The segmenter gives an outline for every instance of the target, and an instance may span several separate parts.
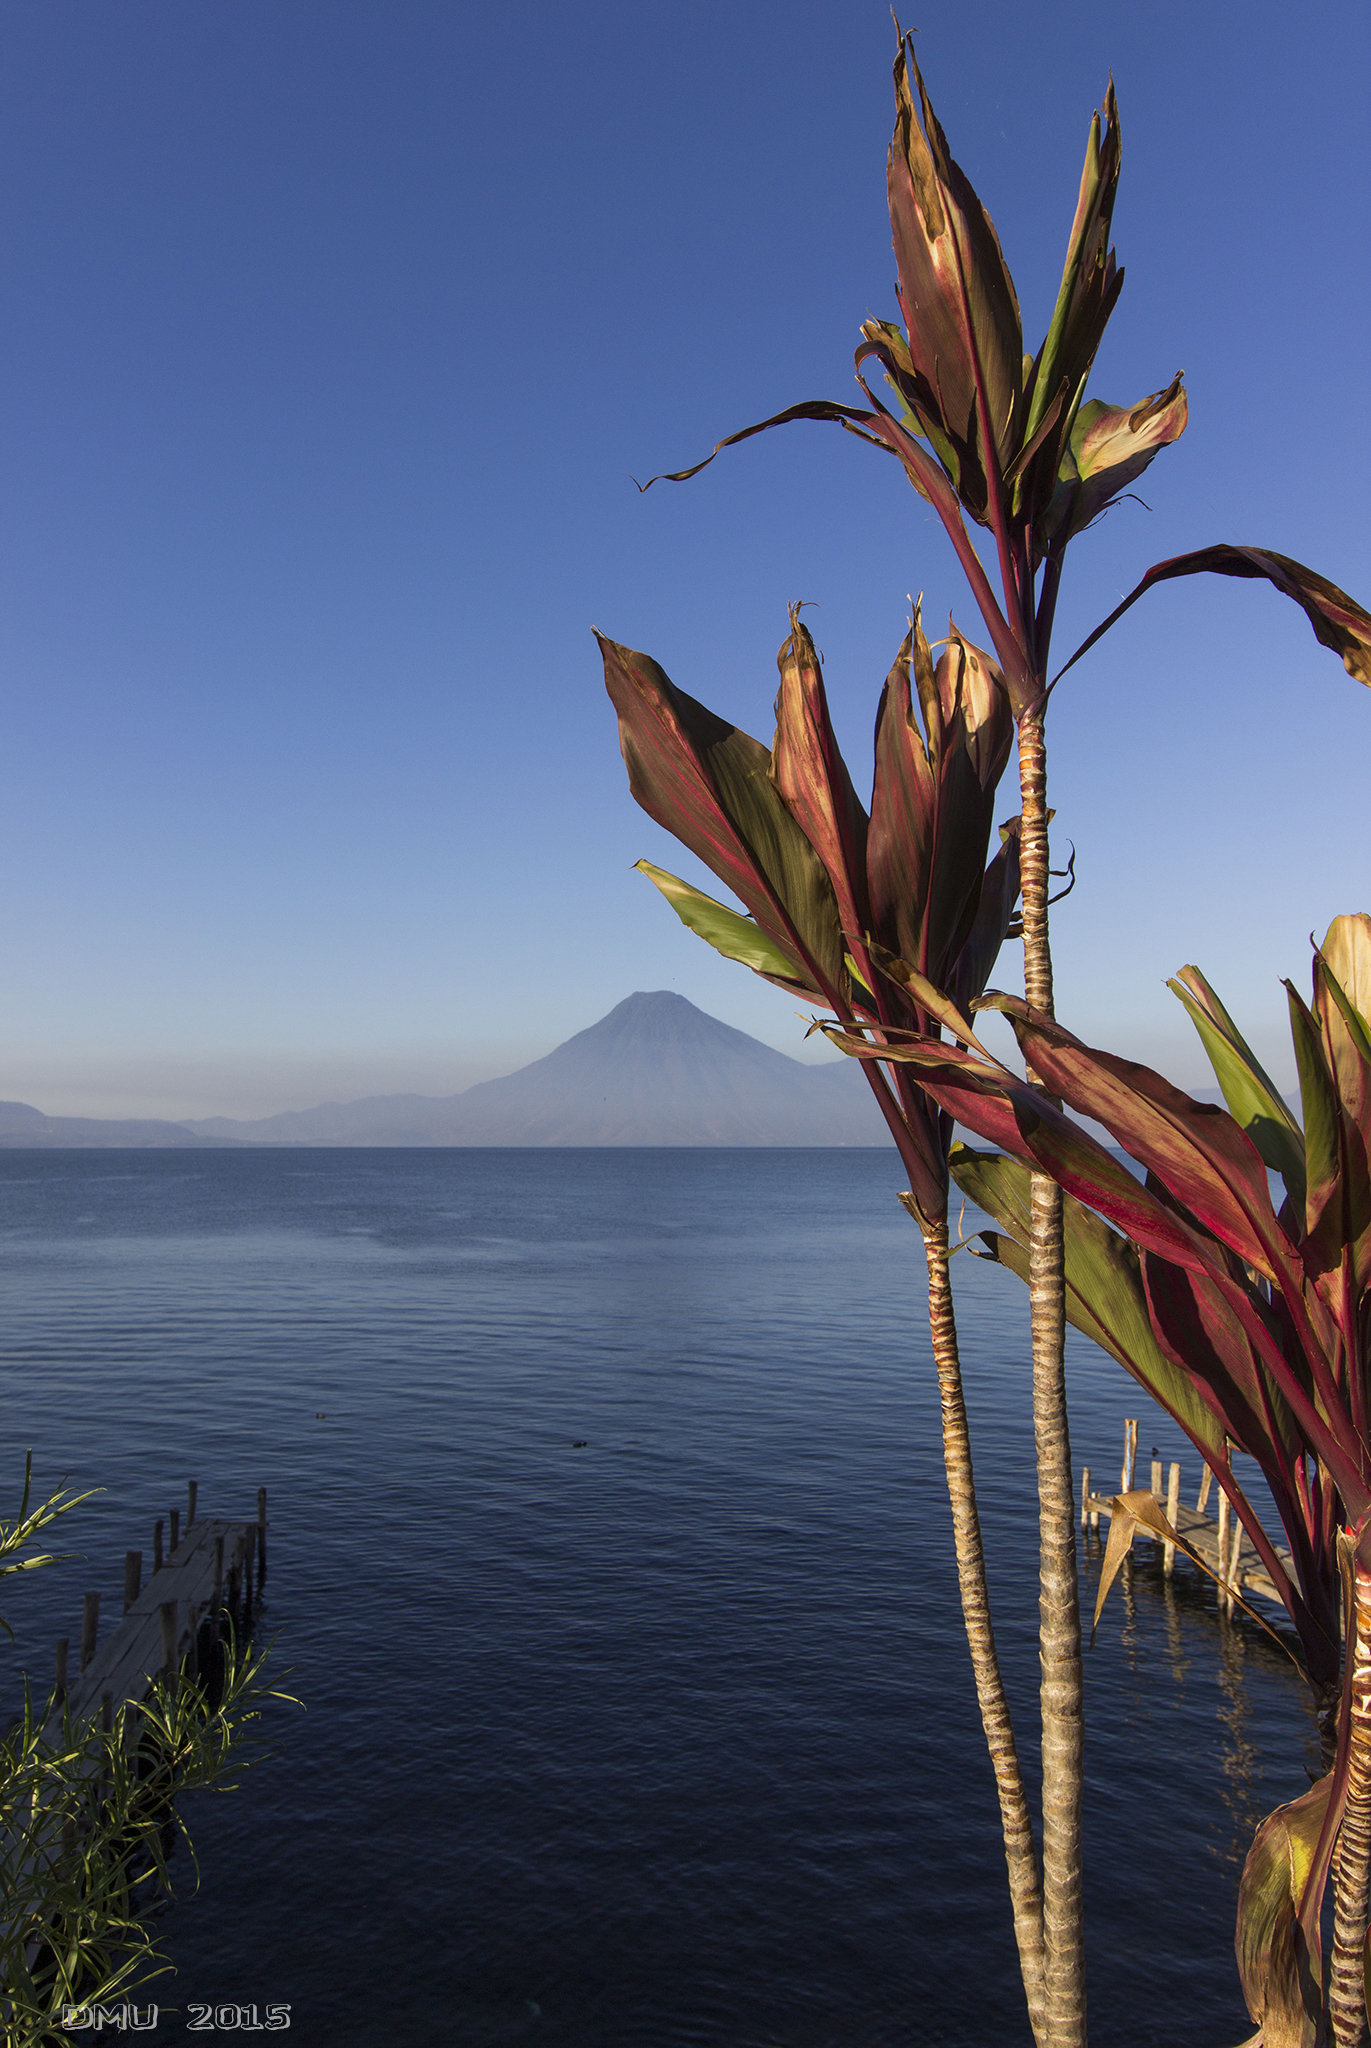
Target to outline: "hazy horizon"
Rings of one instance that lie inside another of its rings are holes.
[[[197,1064],[196,1071],[178,1077],[176,1061],[147,1062],[141,1070],[135,1056],[126,1067],[93,1074],[83,1083],[59,1082],[40,1096],[0,1087],[1,1099],[25,1102],[49,1115],[123,1119],[153,1118],[179,1122],[223,1116],[251,1120],[334,1101],[345,1102],[376,1096],[411,1094],[442,1098],[458,1093],[482,1081],[506,1077],[541,1058],[586,1026],[581,1025],[517,1058],[493,1054],[485,1071],[472,1060],[464,1064],[436,1047],[387,1062],[362,1058],[300,1063],[294,1074],[273,1076],[276,1085],[291,1092],[276,1100],[267,1091],[273,1083],[246,1061],[237,1070],[231,1062]],[[804,1065],[839,1064],[842,1058],[817,1038],[781,1045],[749,1033]],[[223,1106],[236,1086],[242,1106]],[[193,1105],[176,1111],[167,1104],[186,1099]],[[617,1005],[612,1003],[587,1023],[595,1023]],[[372,1085],[377,1074],[388,1077],[379,1085]]]
[[[894,35],[883,0],[699,0],[687,17],[624,0],[494,11],[366,2],[0,6],[8,280],[3,391],[7,478],[0,649],[6,675],[0,1094],[60,1115],[250,1117],[384,1092],[448,1093],[527,1065],[638,989],[665,988],[797,1059],[812,1057],[792,1002],[693,940],[631,864],[641,855],[713,885],[629,799],[590,624],[654,655],[681,686],[766,738],[788,603],[804,598],[859,789],[869,775],[872,711],[916,592],[935,633],[951,607],[974,636],[972,605],[935,521],[892,464],[835,430],[801,426],[735,448],[692,483],[639,493],[631,481],[699,459],[721,435],[807,397],[849,398],[859,322],[895,312],[884,184]],[[1114,234],[1127,277],[1091,392],[1134,403],[1186,369],[1192,424],[1130,498],[1074,547],[1057,617],[1060,660],[1156,559],[1222,539],[1268,544],[1367,598],[1366,266],[1356,263],[1371,182],[1363,107],[1371,18],[1348,0],[1313,5],[1294,38],[1275,6],[1066,4],[1043,16],[997,1],[925,16],[917,46],[941,122],[997,223],[1034,344],[1054,301],[1089,120],[1114,74],[1125,148]],[[1293,607],[1259,586],[1204,578],[1153,595],[1058,690],[1049,724],[1055,850],[1076,846],[1077,890],[1055,913],[1058,1013],[1075,1031],[1199,1085],[1208,1070],[1165,977],[1198,961],[1283,1085],[1291,1074],[1281,976],[1307,984],[1309,932],[1370,901],[1362,827],[1371,705]]]

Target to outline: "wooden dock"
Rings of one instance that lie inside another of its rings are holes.
[[[1213,1473],[1206,1464],[1194,1507],[1180,1500],[1180,1464],[1172,1461],[1164,1485],[1162,1460],[1151,1461],[1150,1490],[1179,1536],[1185,1539],[1211,1569],[1218,1582],[1221,1605],[1231,1608],[1228,1590],[1282,1605],[1279,1593],[1221,1488],[1215,1487]],[[1080,1512],[1082,1528],[1099,1528],[1100,1517],[1111,1518],[1111,1496],[1092,1491],[1090,1467],[1082,1469]],[[1124,1424],[1124,1449],[1119,1492],[1131,1491],[1139,1484],[1135,1474],[1138,1424],[1131,1417]],[[1172,1575],[1177,1548],[1140,1530],[1135,1540],[1154,1542],[1162,1553],[1165,1573]],[[1290,1553],[1283,1546],[1273,1545],[1280,1561],[1294,1574]],[[1211,1491],[1215,1494],[1217,1511],[1213,1517],[1207,1512]]]
[[[55,1735],[65,1710],[76,1720],[107,1719],[122,1701],[143,1699],[155,1679],[195,1670],[206,1626],[216,1630],[226,1615],[240,1631],[248,1625],[266,1573],[267,1524],[265,1489],[258,1491],[256,1518],[243,1520],[200,1516],[194,1481],[188,1490],[185,1532],[179,1510],[171,1511],[169,1544],[163,1543],[164,1521],[154,1525],[151,1572],[144,1583],[141,1551],[125,1553],[123,1617],[102,1643],[99,1639],[100,1594],[86,1593],[78,1658],[72,1658],[70,1638],[58,1642],[56,1660],[57,1709],[50,1724]]]
[[[113,1729],[120,1705],[144,1699],[157,1679],[176,1680],[183,1672],[194,1675],[229,1623],[240,1632],[250,1627],[255,1603],[266,1575],[266,1494],[258,1490],[256,1518],[242,1520],[199,1516],[196,1483],[188,1487],[184,1534],[179,1509],[170,1512],[170,1543],[163,1545],[164,1521],[155,1522],[151,1574],[143,1584],[141,1551],[125,1553],[123,1617],[101,1645],[99,1640],[100,1594],[93,1591],[84,1596],[78,1668],[71,1672],[70,1639],[58,1641],[53,1709],[41,1732],[44,1742],[61,1751],[75,1732]],[[35,1813],[22,1852],[21,1875],[68,1852],[67,1823]],[[78,1776],[91,1777],[102,1768],[98,1742],[77,1764]],[[45,1936],[39,1934],[26,1944],[26,1964],[31,1968],[43,1949]],[[141,1734],[136,1716],[128,1718],[124,1741],[136,1744]]]

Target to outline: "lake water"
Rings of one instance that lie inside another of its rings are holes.
[[[895,1203],[899,1163],[884,1151],[259,1151],[1,1153],[4,1511],[32,1445],[38,1485],[103,1486],[71,1532],[86,1558],[7,1584],[20,1649],[0,1660],[11,1705],[20,1661],[46,1682],[56,1635],[76,1635],[86,1586],[118,1614],[123,1558],[198,1478],[203,1510],[246,1515],[269,1488],[272,1562],[261,1626],[304,1709],[268,1713],[272,1752],[231,1795],[188,1801],[202,1885],[188,1868],[161,1928],[179,1974],[156,1989],[169,2039],[197,2003],[289,2003],[294,2040],[324,2048],[527,2042],[541,2048],[1006,2048],[1030,2040],[1017,1983],[994,1805],[957,1610],[917,1233]],[[1255,1820],[1306,1785],[1313,1729],[1295,1670],[1251,1624],[1226,1625],[1184,1567],[1168,1585],[1144,1546],[1087,1662],[1092,2040],[1098,2048],[1222,2048],[1249,2033],[1230,1952],[1236,1881]],[[1026,1300],[1007,1272],[957,1259],[962,1338],[1002,1651],[1030,1759],[1037,1658]],[[1075,1460],[1117,1475],[1123,1416],[1142,1413],[1140,1455],[1195,1457],[1109,1360],[1072,1339]]]

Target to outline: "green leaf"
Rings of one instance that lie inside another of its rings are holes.
[[[1184,1005],[1204,1045],[1230,1113],[1244,1129],[1268,1167],[1281,1174],[1290,1197],[1302,1215],[1305,1203],[1305,1161],[1304,1136],[1276,1087],[1254,1055],[1227,1011],[1198,968],[1189,964],[1167,985]]]
[[[770,979],[779,980],[820,1000],[817,993],[807,989],[802,969],[749,918],[707,896],[680,879],[642,859],[634,866],[660,890],[684,924],[727,958],[734,960]]]
[[[1311,1875],[1332,1785],[1331,1772],[1298,1798],[1274,1811],[1257,1829],[1240,1884],[1235,1945],[1238,1968],[1249,2013],[1261,2029],[1262,2048],[1311,2048],[1319,2034],[1323,2010],[1317,1957],[1311,1957],[1299,1920],[1300,1906]]]
[[[1338,1264],[1341,1247],[1340,1212],[1340,1139],[1338,1102],[1317,1022],[1291,984],[1286,982],[1291,1029],[1301,1093],[1307,1178],[1305,1220],[1306,1235],[1321,1255],[1326,1268]]]
[[[1121,141],[1116,98],[1111,80],[1103,108],[1104,126],[1099,111],[1093,116],[1057,302],[1034,369],[1026,438],[1034,434],[1055,391],[1063,382],[1076,389],[1086,380],[1123,280],[1109,243],[1121,161]]]

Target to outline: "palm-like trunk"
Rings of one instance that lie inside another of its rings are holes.
[[[1030,1814],[994,1639],[960,1365],[950,1277],[947,1220],[922,1225],[927,1260],[929,1323],[940,1397],[944,1461],[952,1518],[960,1597],[983,1729],[996,1781],[1014,1925],[1022,1978],[1035,2041],[1046,2048],[1044,2001],[1044,1942],[1042,1892]]]
[[[1354,1557],[1354,1625],[1347,1653],[1351,1656],[1349,1760],[1346,1805],[1340,1829],[1334,1873],[1334,1907],[1328,2009],[1335,2048],[1362,2048],[1368,2039],[1364,1969],[1364,1957],[1371,1892],[1371,1576]]]
[[[1040,1623],[1042,1770],[1042,1869],[1045,1961],[1044,2012],[1046,2048],[1085,2048],[1086,2028],[1082,1871],[1083,1693],[1074,1500],[1064,1372],[1065,1313],[1061,1190],[1049,1178],[1034,1174],[1031,1186],[1030,1295],[1033,1361],[1033,1398],[1040,1515]],[[1050,1017],[1054,1012],[1048,924],[1049,873],[1045,734],[1040,710],[1020,720],[1021,854],[1026,1001]]]

